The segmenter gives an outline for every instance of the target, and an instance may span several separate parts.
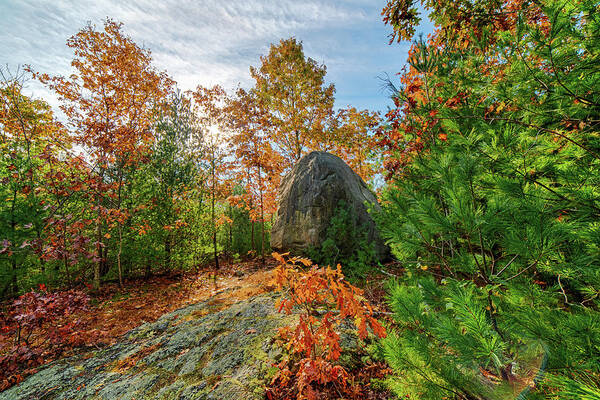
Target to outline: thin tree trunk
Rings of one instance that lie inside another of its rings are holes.
[[[120,220],[118,223],[119,247],[117,257],[118,272],[120,289],[123,289],[122,264],[121,266],[122,243],[122,228]]]
[[[101,250],[102,258],[101,263],[100,276],[103,277],[108,273],[110,268],[108,254],[109,254],[109,250],[108,245],[105,245]]]
[[[255,252],[255,246],[254,229],[254,225],[255,221],[251,219],[251,250]],[[250,167],[248,167],[247,170],[248,188],[252,187],[252,183],[250,171]],[[249,207],[252,211],[253,207],[253,204],[251,192],[249,198],[250,204],[249,202]]]
[[[233,253],[233,240],[232,235],[233,215],[233,209],[230,203],[229,205],[229,216],[231,220],[231,221],[229,224],[229,252],[232,253]]]
[[[213,234],[213,249],[215,265],[215,269],[219,270],[219,260],[217,248],[217,236],[216,225]]]
[[[251,220],[251,248],[254,252],[255,248],[254,230],[256,229],[254,229],[255,221],[253,220]]]
[[[146,257],[146,263],[145,274],[145,278],[147,278],[147,279],[151,277],[151,265],[150,258],[148,257]]]
[[[101,197],[100,192],[101,188],[98,186],[96,197],[97,218],[96,235],[97,240],[96,247],[96,252],[97,260],[94,266],[94,271],[93,286],[94,290],[99,290],[100,286],[100,274],[102,266],[103,261],[102,244],[101,246],[102,238],[102,226],[101,203]],[[103,169],[101,169],[99,177],[101,183],[103,180]]]
[[[117,261],[119,284],[120,288],[123,289],[123,278],[121,257],[122,253],[122,220],[121,212],[122,198],[123,176],[123,167],[122,165],[118,168],[120,169],[119,173],[118,192],[118,200],[117,206],[119,211],[118,222],[117,220],[118,226],[119,243],[118,246]]]
[[[216,175],[214,155],[214,151],[213,149],[212,165],[213,179],[212,192],[211,211],[211,215],[213,223],[213,248],[215,264],[215,270],[219,270],[219,261],[217,249],[217,231],[215,210],[216,184]]]
[[[261,219],[261,263],[264,268],[265,262],[264,250],[265,232],[265,222],[264,215],[263,192],[263,188],[262,183],[261,170],[260,165],[258,169],[259,179],[259,189],[260,197]]]
[[[68,265],[67,248],[66,234],[67,230],[66,229],[66,219],[64,223],[63,234],[63,256],[65,272],[66,274],[69,287],[72,287],[72,281]]]
[[[101,245],[102,235],[101,224],[100,219],[101,217],[99,209],[99,201],[97,202],[98,210],[97,217],[99,221],[97,222],[96,233],[97,240],[96,249],[96,253],[97,259],[94,265],[94,271],[93,288],[97,291],[100,287],[100,272],[102,264],[102,249]]]
[[[17,195],[17,191],[13,189],[13,196],[11,208],[11,237],[12,241],[11,245],[14,246],[16,245],[16,230],[15,207]],[[13,254],[9,257],[11,257],[12,276],[11,282],[12,288],[12,294],[17,296],[18,290],[17,267],[17,263],[16,256],[13,251]]]
[[[170,233],[166,236],[164,245],[165,251],[165,266],[166,270],[171,268],[171,237]]]
[[[39,246],[41,247],[42,240],[41,239],[41,232],[39,228],[36,223],[36,231],[37,243],[36,247]],[[40,267],[42,274],[44,274],[46,270],[46,261],[41,257],[39,257]]]
[[[13,295],[17,295],[18,294],[18,290],[17,269],[17,264],[15,255],[14,254],[11,256],[12,274],[12,291]]]
[[[296,142],[296,161],[299,161],[301,157],[302,151],[302,146],[300,142],[300,135],[299,131],[296,130],[295,132]]]

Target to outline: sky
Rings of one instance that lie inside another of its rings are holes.
[[[0,68],[14,70],[20,65],[29,64],[37,71],[57,75],[70,75],[73,53],[66,45],[66,40],[89,22],[101,29],[104,19],[109,17],[124,24],[124,31],[139,45],[151,50],[156,67],[169,73],[183,90],[193,89],[198,85],[209,86],[219,84],[231,90],[239,84],[245,88],[252,85],[248,67],[260,65],[260,56],[268,53],[269,46],[283,38],[295,37],[303,42],[305,55],[327,66],[327,81],[336,85],[336,107],[351,105],[361,109],[385,111],[391,102],[380,78],[387,74],[392,77],[401,70],[406,61],[409,43],[388,45],[389,27],[382,23],[380,13],[385,4],[384,0],[118,0],[0,0]],[[56,98],[39,84],[30,81],[25,94],[44,98],[55,108],[58,104]],[[426,34],[433,30],[432,23],[425,21],[416,32]]]

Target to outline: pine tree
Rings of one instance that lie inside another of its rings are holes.
[[[399,373],[389,381],[396,393],[422,399],[586,398],[600,398],[600,302],[600,190],[600,146],[599,135],[600,107],[599,21],[593,1],[565,2],[544,1],[540,3],[506,2],[486,25],[476,25],[456,4],[454,12],[463,12],[468,28],[451,42],[444,26],[431,40],[415,42],[411,51],[410,66],[394,96],[397,108],[389,112],[387,128],[380,133],[380,142],[386,149],[386,164],[394,180],[384,196],[384,211],[379,217],[382,232],[399,260],[407,267],[405,276],[391,286],[389,295],[398,330],[382,343],[389,363]]]

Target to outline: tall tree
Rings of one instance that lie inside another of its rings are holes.
[[[358,110],[354,107],[349,107],[338,110],[330,125],[327,133],[320,136],[311,144],[312,148],[324,151],[328,151],[339,156],[365,181],[369,181],[381,172],[380,157],[380,151],[374,134],[380,123],[380,116],[378,112],[371,112],[367,110]]]
[[[153,145],[151,160],[146,176],[150,175],[151,183],[150,188],[150,195],[154,198],[158,208],[156,214],[159,230],[164,233],[164,264],[168,269],[171,265],[171,253],[174,243],[174,234],[179,218],[177,211],[178,205],[178,200],[185,196],[197,175],[197,164],[195,160],[203,150],[198,145],[201,141],[202,132],[197,118],[193,110],[191,99],[177,91],[172,93],[167,101],[167,105],[161,110],[156,127],[156,139]]]
[[[282,154],[290,165],[298,161],[307,149],[310,143],[327,132],[327,126],[330,122],[333,114],[335,88],[333,84],[325,85],[326,66],[318,64],[315,60],[305,57],[302,44],[294,38],[283,40],[277,45],[271,45],[268,55],[261,57],[261,64],[259,68],[251,67],[250,72],[255,81],[255,91],[268,113],[270,123],[273,127],[272,141],[281,149]]]
[[[246,204],[249,212],[253,227],[256,220],[260,221],[261,227],[261,258],[264,264],[265,240],[265,229],[266,215],[272,215],[275,211],[275,199],[282,170],[282,157],[272,148],[269,138],[272,127],[269,123],[268,115],[254,92],[238,89],[234,98],[230,98],[227,108],[227,113],[232,133],[229,139],[230,147],[234,150],[238,167],[239,182],[246,182],[244,194],[233,199],[237,204]],[[239,202],[241,196],[244,201]]]
[[[401,76],[401,85],[394,94],[395,108],[388,113],[388,122],[379,134],[392,181],[384,197],[381,230],[408,273],[390,288],[390,302],[399,329],[383,342],[387,359],[398,373],[392,385],[400,396],[437,399],[442,396],[457,399],[553,398],[557,399],[600,398],[599,305],[600,291],[598,219],[600,215],[599,169],[600,73],[598,59],[600,40],[596,1],[522,1],[488,2],[482,1],[435,2],[432,17],[441,24],[436,35],[412,44],[408,68]],[[463,30],[453,31],[457,19],[463,22]],[[389,3],[401,7],[410,2],[401,0]]]
[[[6,276],[2,268],[0,274],[8,277],[2,282],[8,282],[10,286],[0,285],[0,298],[10,289],[12,296],[19,293],[18,268],[29,257],[33,257],[33,262],[41,262],[40,268],[44,270],[44,260],[41,256],[45,242],[45,228],[47,220],[51,215],[48,207],[57,205],[48,203],[47,188],[43,183],[43,178],[47,175],[51,175],[51,168],[43,161],[57,156],[62,149],[68,149],[70,140],[62,126],[56,121],[48,104],[40,100],[31,99],[23,94],[23,90],[26,76],[18,71],[14,76],[8,71],[1,71],[0,90],[0,190],[3,200],[0,210],[0,257],[7,258],[11,270]]]
[[[195,102],[195,109],[203,131],[204,153],[202,159],[207,163],[208,177],[207,189],[210,195],[210,211],[212,244],[215,269],[219,270],[218,233],[219,227],[227,220],[226,216],[220,212],[218,202],[226,198],[231,188],[228,180],[229,172],[226,149],[226,140],[225,131],[227,127],[227,115],[225,110],[227,99],[226,93],[220,85],[209,88],[199,86],[192,94]]]
[[[106,19],[102,30],[96,30],[95,26],[89,24],[66,42],[73,50],[75,56],[71,64],[76,72],[69,77],[51,77],[46,74],[35,74],[41,81],[46,84],[58,95],[62,102],[61,108],[66,115],[77,144],[89,151],[87,156],[93,165],[92,174],[89,180],[89,194],[93,197],[96,216],[96,260],[94,270],[94,287],[99,289],[101,268],[106,264],[106,250],[103,241],[111,236],[102,232],[107,227],[116,226],[118,237],[117,258],[119,281],[122,285],[122,270],[121,263],[123,224],[128,217],[128,211],[122,208],[124,191],[130,173],[148,153],[153,136],[152,126],[155,118],[155,107],[169,91],[172,82],[164,72],[159,72],[153,67],[150,51],[137,46],[134,41],[123,33],[122,24]]]

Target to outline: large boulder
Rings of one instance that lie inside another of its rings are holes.
[[[285,177],[280,187],[278,212],[271,232],[271,246],[274,250],[300,253],[312,247],[319,247],[325,239],[328,227],[338,205],[343,202],[352,210],[357,226],[366,231],[368,240],[375,243],[375,249],[379,260],[388,257],[389,250],[378,234],[375,224],[367,209],[381,210],[375,196],[360,177],[340,158],[329,153],[314,151],[303,157]]]

